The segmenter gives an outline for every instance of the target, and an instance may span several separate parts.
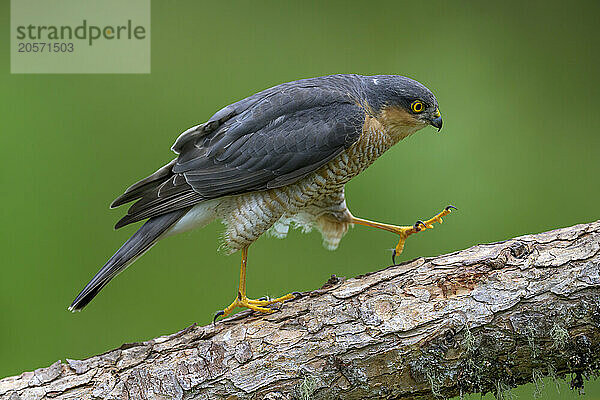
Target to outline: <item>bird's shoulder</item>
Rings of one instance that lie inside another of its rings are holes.
[[[192,127],[181,134],[171,148],[176,153],[180,155],[191,142],[194,146],[211,145],[217,142],[210,140],[204,140],[208,137],[220,136],[224,139],[234,140],[243,135],[255,133],[263,127],[279,122],[296,115],[305,116],[310,113],[314,114],[310,119],[318,123],[320,118],[333,118],[348,119],[348,117],[361,117],[370,111],[365,98],[365,77],[360,75],[338,74],[288,82],[269,88],[220,109],[204,123]]]

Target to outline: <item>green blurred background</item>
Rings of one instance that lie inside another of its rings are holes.
[[[570,4],[566,2],[341,2],[229,2],[216,6],[194,1],[152,2],[152,73],[148,75],[11,75],[9,65],[9,3],[3,0],[0,21],[3,31],[0,84],[2,216],[0,302],[0,378],[48,365],[58,359],[87,357],[127,343],[178,331],[195,322],[207,324],[215,311],[230,303],[236,293],[240,255],[226,257],[216,252],[221,225],[216,223],[198,231],[165,240],[111,283],[82,313],[72,314],[65,310],[80,289],[136,227],[130,226],[116,232],[111,227],[125,210],[109,210],[107,205],[129,185],[173,158],[169,148],[181,131],[204,121],[223,106],[280,82],[335,73],[403,74],[421,81],[436,93],[444,119],[444,130],[439,135],[430,127],[398,145],[347,186],[348,205],[356,215],[398,224],[412,224],[416,219],[429,217],[449,203],[459,208],[441,227],[409,240],[402,259],[441,254],[478,244],[598,219],[598,159],[600,115],[596,100],[599,94],[598,59],[598,2]],[[248,289],[250,296],[274,295],[317,288],[332,274],[349,277],[388,266],[395,235],[357,226],[344,239],[336,253],[322,249],[320,234],[293,232],[284,240],[262,238],[249,252]],[[577,398],[564,385],[560,394],[549,384],[542,398]],[[600,383],[588,383],[588,398],[600,398]],[[514,391],[528,398],[533,390],[531,385]]]

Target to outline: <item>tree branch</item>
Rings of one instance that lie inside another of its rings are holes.
[[[466,250],[433,258],[421,258],[346,281],[333,277],[323,288],[306,293],[300,299],[284,304],[281,310],[271,315],[258,315],[242,312],[213,326],[192,326],[178,333],[141,343],[133,343],[82,361],[72,360],[0,380],[0,399],[323,399],[357,399],[378,398],[401,399],[430,399],[476,392],[501,392],[517,385],[538,380],[543,376],[562,377],[570,373],[572,387],[583,387],[583,379],[600,369],[600,226],[599,221],[535,235],[530,235],[492,244],[479,245]]]

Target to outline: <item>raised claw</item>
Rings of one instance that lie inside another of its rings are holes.
[[[422,230],[420,226],[422,225],[423,227],[427,228],[428,226],[421,220],[419,220],[415,222],[414,226],[413,226],[416,232],[418,232]]]
[[[224,310],[221,310],[216,313],[215,314],[213,320],[213,325],[215,324],[217,319],[219,316],[223,316],[224,314]]]
[[[449,205],[445,207],[444,210],[445,211],[450,211],[451,209],[458,210],[457,207],[456,207],[452,205]]]

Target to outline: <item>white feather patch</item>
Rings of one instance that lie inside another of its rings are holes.
[[[171,228],[166,232],[165,236],[170,236],[184,232],[207,225],[217,217],[216,209],[220,202],[219,199],[215,199],[202,202],[198,204],[191,209]]]

